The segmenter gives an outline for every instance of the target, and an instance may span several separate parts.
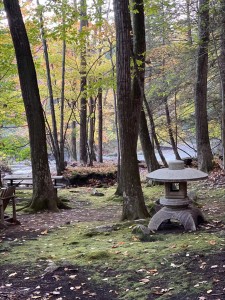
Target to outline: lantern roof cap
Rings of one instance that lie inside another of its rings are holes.
[[[190,168],[185,168],[184,165],[184,161],[180,160],[169,161],[169,167],[156,170],[147,174],[147,178],[154,180],[152,181],[167,182],[177,182],[192,181],[203,180],[207,178],[208,174],[196,169]]]

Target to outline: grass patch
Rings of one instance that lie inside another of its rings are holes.
[[[89,222],[80,222],[76,224],[62,226],[50,230],[44,234],[39,234],[33,241],[21,238],[1,242],[0,247],[2,258],[0,262],[0,266],[9,265],[29,265],[30,269],[38,267],[43,270],[50,259],[59,265],[66,261],[73,265],[90,268],[91,278],[96,284],[104,282],[115,287],[120,299],[141,299],[139,300],[156,299],[196,299],[213,288],[218,273],[215,266],[215,274],[210,279],[208,275],[214,272],[212,266],[217,264],[215,256],[219,258],[225,247],[225,235],[220,234],[220,228],[215,231],[200,230],[191,233],[179,232],[168,233],[160,231],[150,235],[148,241],[142,241],[138,235],[131,232],[136,222],[119,222],[112,224],[109,219],[108,222],[95,221]],[[112,205],[120,207],[122,203],[118,203],[112,198],[115,188],[101,189],[105,196],[101,197],[91,196],[91,190],[83,188],[59,191],[61,197],[66,198],[74,207],[80,203],[86,208],[103,209]],[[203,208],[215,201],[224,202],[224,190],[219,191],[207,190],[203,200],[201,190],[198,196]],[[149,209],[153,202],[159,198],[164,192],[163,186],[152,186],[144,189],[144,195]],[[221,219],[221,215],[213,214],[213,218]]]

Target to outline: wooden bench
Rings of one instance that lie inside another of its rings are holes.
[[[14,186],[10,186],[6,188],[4,188],[1,190],[0,199],[0,228],[2,228],[6,227],[6,223],[8,222],[16,224],[20,224],[20,223],[16,218],[16,213],[15,194],[15,188]],[[10,201],[11,199],[12,205],[12,217],[6,216],[5,216],[4,212]]]

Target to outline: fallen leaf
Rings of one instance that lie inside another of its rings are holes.
[[[216,241],[214,240],[210,240],[209,243],[211,245],[216,245]]]
[[[135,271],[138,273],[141,272],[146,272],[146,269],[140,269]]]
[[[158,271],[157,269],[149,269],[151,270],[147,270],[147,274],[152,274],[150,275],[154,274],[153,275],[159,272]]]
[[[219,266],[217,265],[213,265],[211,266],[212,270],[213,268],[217,268]]]
[[[80,290],[81,288],[81,286],[75,286],[76,291],[77,290]]]
[[[13,277],[17,275],[17,272],[9,274],[8,278],[9,277]]]
[[[76,275],[70,275],[69,277],[70,279],[74,279],[78,276]]]
[[[48,234],[48,230],[47,229],[43,231],[42,230],[41,235],[45,235]]]
[[[143,283],[148,283],[150,280],[148,278],[144,278],[140,280],[139,281]]]
[[[177,265],[173,263],[171,263],[170,266],[174,268],[179,268],[180,266],[181,265]]]
[[[60,292],[58,291],[53,291],[52,294],[55,295],[60,295]]]

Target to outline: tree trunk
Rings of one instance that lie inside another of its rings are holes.
[[[213,166],[213,157],[210,145],[208,129],[207,112],[207,85],[208,63],[208,54],[209,32],[209,4],[208,0],[199,0],[199,44],[197,58],[197,73],[195,93],[195,107],[196,129],[197,156],[198,158],[198,166],[200,170],[207,172],[211,170]]]
[[[72,121],[72,126],[71,124],[72,129],[71,134],[71,151],[72,157],[76,162],[77,160],[77,154],[76,139],[76,121]]]
[[[122,196],[123,193],[122,188],[122,178],[120,175],[120,169],[121,161],[120,156],[121,158],[120,145],[119,133],[118,122],[118,116],[117,101],[117,97],[116,92],[114,87],[113,89],[113,94],[114,106],[115,124],[116,133],[117,145],[117,188],[115,194],[121,196]],[[113,60],[113,46],[112,42],[109,41],[110,47],[110,59],[112,67],[112,72],[113,80],[117,80],[115,78],[115,64]]]
[[[95,109],[96,101],[94,101],[93,97],[90,97],[89,106],[89,141],[89,163],[91,167],[93,165],[93,161],[96,161],[96,157],[94,149],[94,143],[95,125]]]
[[[117,60],[117,88],[118,110],[119,130],[121,153],[121,171],[123,190],[123,210],[122,219],[132,219],[145,218],[149,215],[145,205],[141,185],[136,151],[137,147],[137,139],[138,135],[139,119],[141,108],[141,104],[140,97],[136,103],[136,98],[132,97],[131,92],[131,78],[130,59],[132,55],[131,48],[132,50],[131,35],[132,31],[129,8],[129,0],[120,1],[114,0],[114,6],[117,44],[116,48]],[[141,1],[139,11],[143,12],[143,4]],[[140,25],[144,26],[144,22]]]
[[[172,123],[169,110],[168,104],[167,97],[164,97],[164,102],[166,115],[167,125],[168,132],[170,140],[171,145],[176,159],[179,160],[181,160],[181,158],[178,151],[176,143],[174,137],[172,127]]]
[[[149,119],[151,128],[151,132],[153,139],[154,139],[157,150],[162,162],[165,167],[169,167],[168,166],[167,162],[162,152],[160,144],[156,133],[154,121],[151,109],[150,108],[149,104],[144,96],[144,102]]]
[[[222,147],[223,165],[223,169],[225,169],[225,0],[221,0],[221,46],[220,65],[221,86],[222,110],[221,118],[222,120]]]
[[[147,164],[148,172],[151,172],[157,169],[159,169],[160,166],[157,160],[155,155],[154,148],[151,141],[147,124],[147,122],[144,110],[142,108],[140,122],[139,136],[143,152],[146,164]]]
[[[4,5],[8,20],[14,46],[16,54],[17,64],[21,88],[25,108],[29,131],[31,154],[31,158],[33,178],[33,192],[31,208],[37,211],[39,210],[48,209],[53,211],[57,211],[57,197],[52,183],[50,171],[48,163],[47,146],[46,142],[45,123],[40,98],[35,68],[26,31],[19,5],[18,0],[4,0]]]
[[[102,88],[99,88],[98,91],[98,162],[102,163],[103,161],[103,147],[103,118],[102,101]]]
[[[66,40],[65,21],[65,10],[64,5],[65,0],[62,3],[63,24],[63,35],[62,54],[62,74],[61,93],[60,113],[60,130],[59,149],[59,155],[60,153],[59,162],[59,171],[60,173],[57,172],[58,175],[62,174],[65,168],[65,163],[64,150],[65,146],[64,127],[64,116],[65,96],[65,77],[66,67],[65,69],[66,61]]]
[[[187,30],[188,42],[191,46],[193,44],[192,33],[191,19],[190,10],[190,0],[186,0],[187,17]]]
[[[87,164],[88,157],[87,152],[87,102],[86,87],[87,83],[86,70],[86,40],[83,40],[83,45],[81,53],[81,72],[80,70],[81,78],[81,84],[80,88],[81,92],[80,109],[80,162],[85,165]],[[80,3],[81,18],[80,23],[80,29],[81,33],[85,26],[86,28],[88,23],[86,17],[87,19],[87,15],[86,13],[87,7],[86,0],[81,0]]]
[[[45,63],[46,67],[47,77],[47,83],[49,94],[49,99],[50,107],[52,122],[52,133],[50,130],[50,140],[52,147],[53,154],[55,159],[56,163],[57,174],[61,174],[64,169],[64,165],[62,170],[61,171],[60,164],[60,152],[58,140],[57,126],[55,112],[54,103],[54,99],[52,86],[51,75],[49,59],[47,42],[45,38],[45,34],[43,20],[42,13],[43,12],[39,11],[40,25],[41,35],[44,52]],[[39,5],[39,0],[37,0],[37,5]]]

